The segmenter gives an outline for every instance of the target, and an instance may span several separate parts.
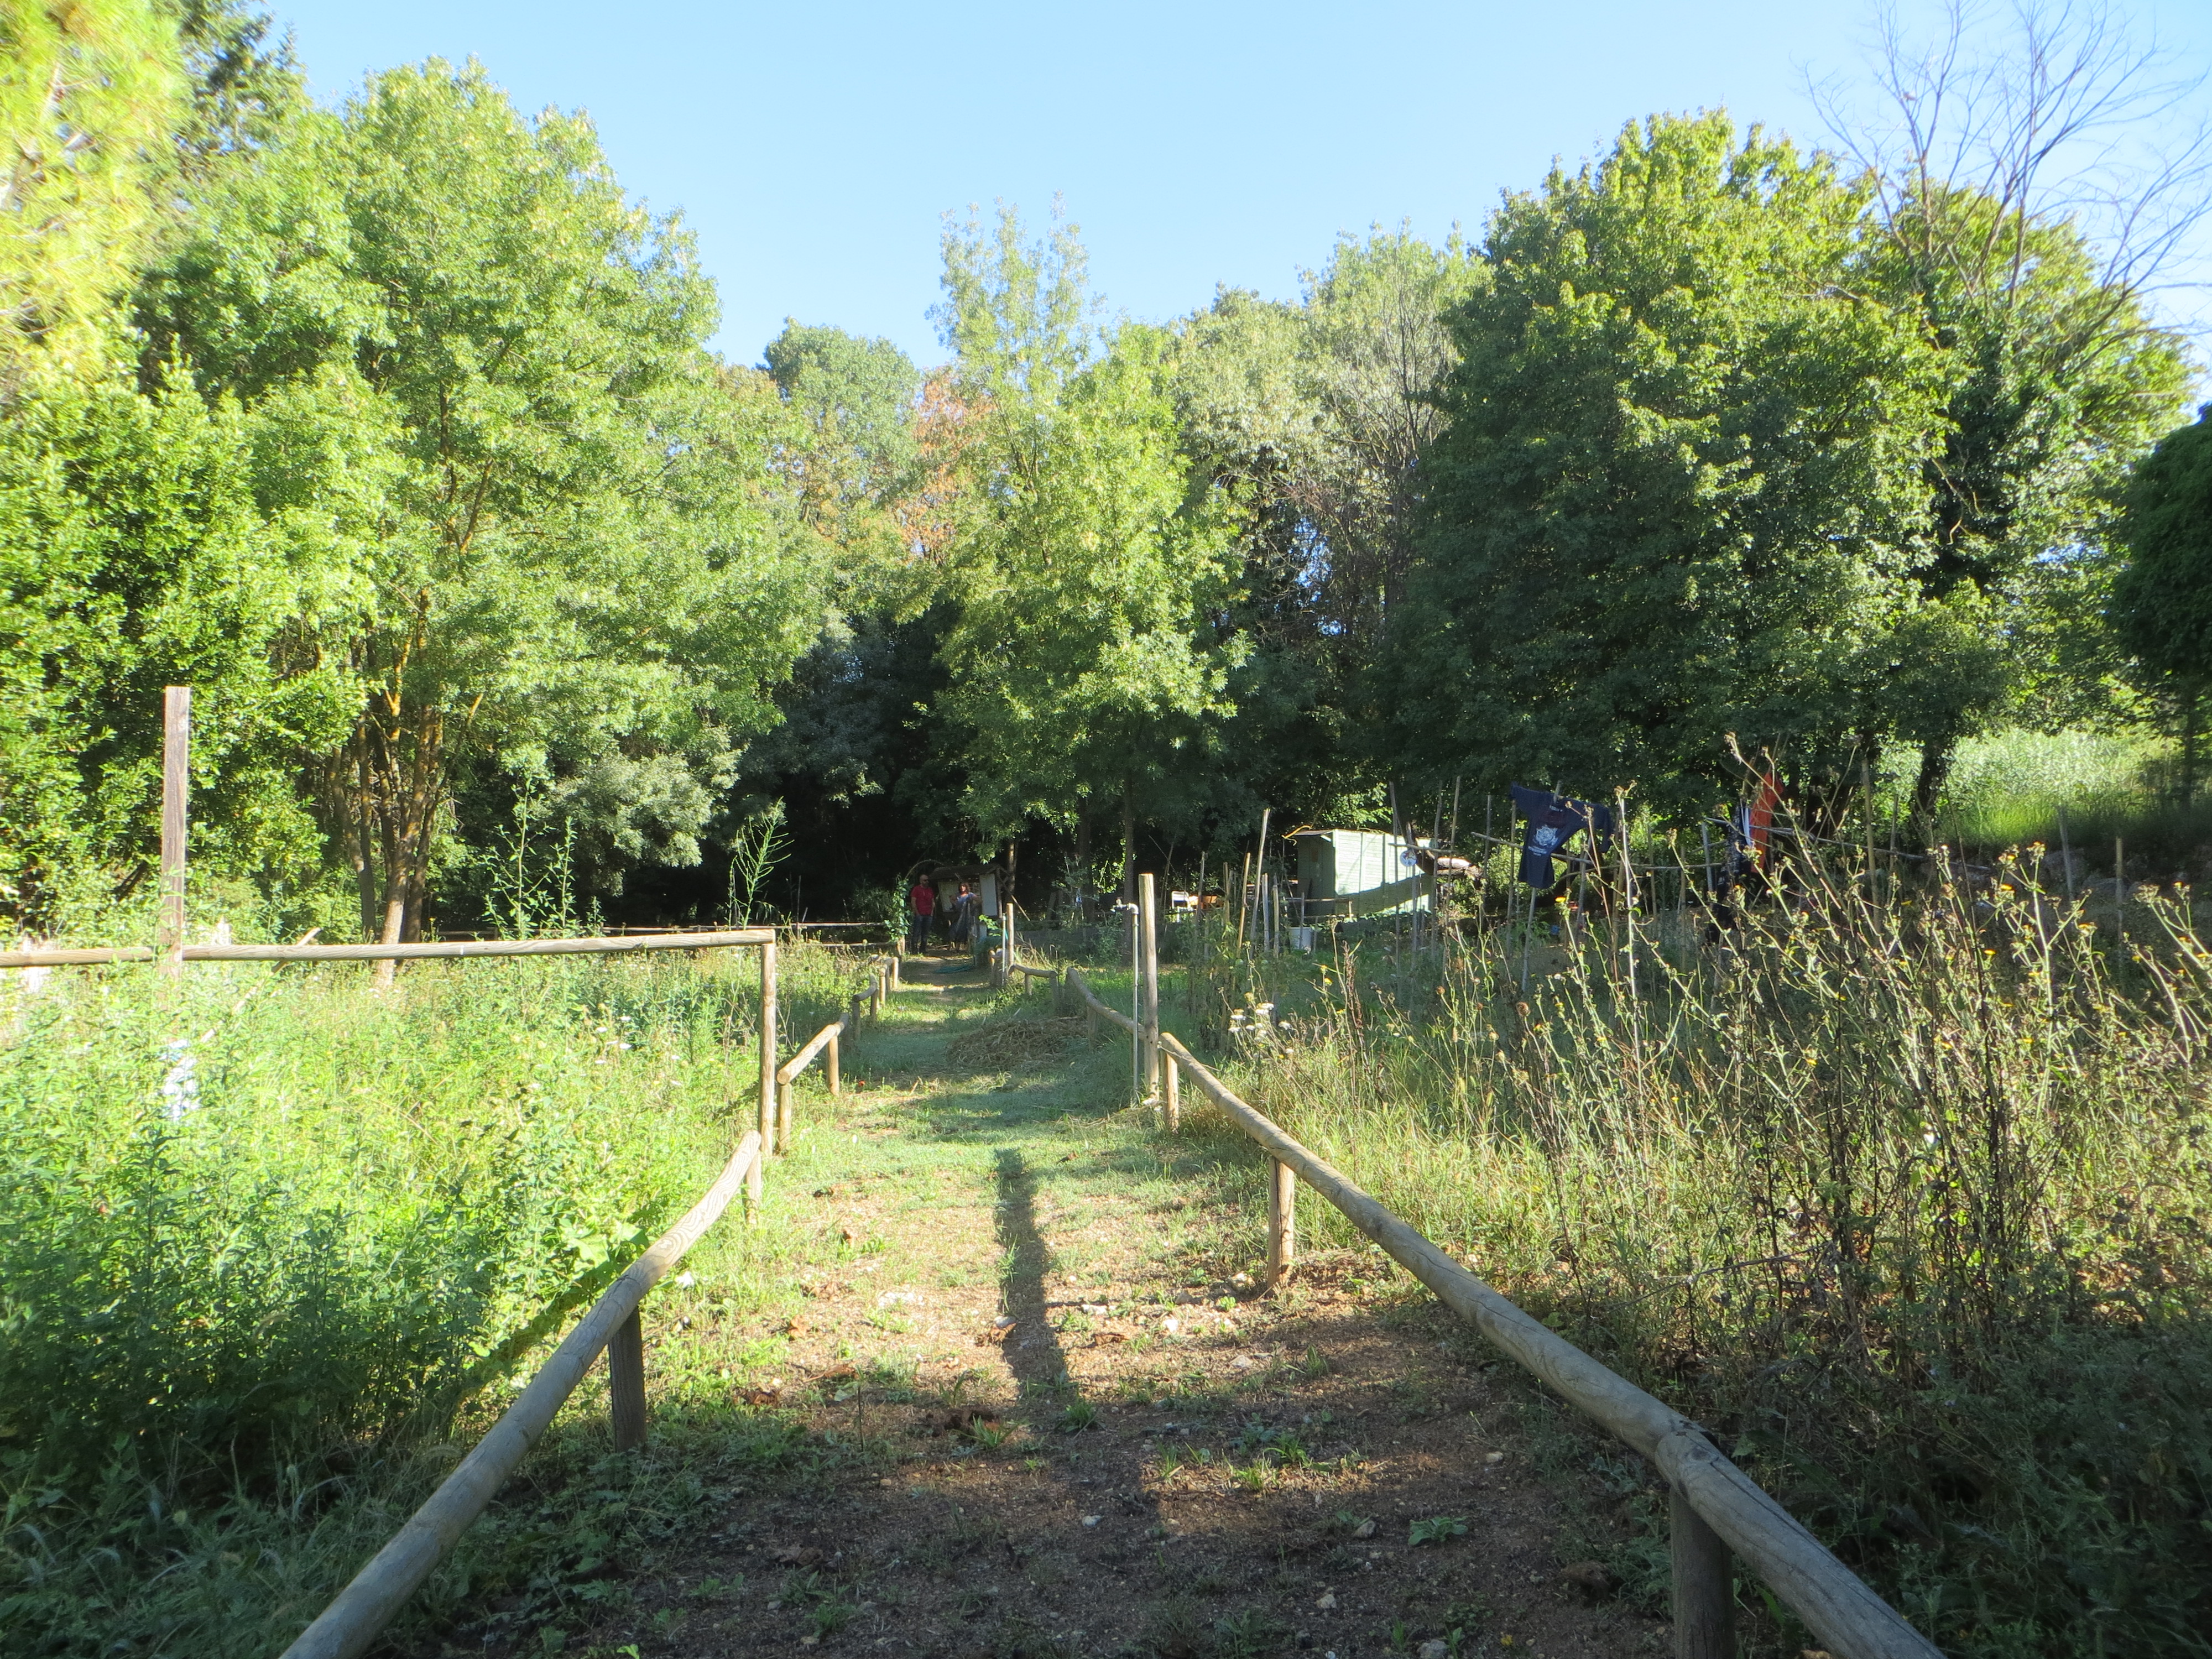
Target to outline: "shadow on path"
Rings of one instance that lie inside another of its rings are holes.
[[[1049,1395],[1062,1391],[1067,1374],[1066,1359],[1051,1322],[1043,1279],[1051,1261],[1051,1250],[1036,1224],[1036,1180],[1018,1150],[1001,1147],[995,1152],[997,1238],[1006,1255],[1000,1289],[1006,1316],[1014,1322],[1003,1343],[1006,1363],[1024,1396]]]

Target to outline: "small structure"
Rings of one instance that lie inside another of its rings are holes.
[[[1304,828],[1290,832],[1298,847],[1298,888],[1306,921],[1378,915],[1431,907],[1424,884],[1425,842],[1382,830]]]

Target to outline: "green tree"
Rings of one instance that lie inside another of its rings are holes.
[[[2051,720],[2081,714],[2081,645],[2067,636],[2094,617],[2073,591],[2099,580],[2094,550],[2131,466],[2174,414],[2189,375],[2179,340],[2149,319],[2132,284],[2100,273],[2095,252],[2073,223],[2039,219],[2015,205],[1929,180],[1911,191],[1884,221],[1882,242],[1867,266],[1870,283],[1923,322],[1951,365],[1944,444],[1923,465],[1929,507],[1918,577],[1923,594],[1957,624],[1952,664],[1978,660],[1978,670],[1932,684],[1901,732],[1921,750],[1915,802],[1923,814],[1935,811],[1957,744],[2009,708]]]
[[[1444,318],[1481,280],[1481,266],[1455,239],[1438,248],[1405,234],[1376,232],[1364,241],[1343,238],[1325,269],[1307,274],[1302,300],[1285,305],[1231,289],[1184,323],[1176,376],[1176,407],[1188,442],[1234,515],[1243,570],[1231,626],[1249,648],[1231,684],[1237,711],[1223,744],[1234,763],[1212,771],[1215,814],[1243,832],[1267,804],[1297,815],[1340,818],[1358,809],[1346,800],[1375,764],[1359,736],[1371,727],[1369,672],[1411,568],[1425,454],[1443,421],[1434,393],[1458,356]]]
[[[2188,109],[2200,81],[2106,5],[2022,5],[1995,9],[1953,4],[1908,27],[1885,14],[1873,33],[1864,79],[1817,90],[1832,131],[1876,189],[1878,235],[1863,280],[1921,323],[1951,360],[1945,443],[1926,460],[1922,592],[1948,616],[1955,667],[1978,656],[1978,668],[1926,679],[1905,735],[1921,750],[1916,797],[1923,813],[1935,812],[1959,739],[2004,714],[2047,725],[2111,720],[2123,677],[2109,672],[2108,637],[2098,622],[2107,562],[2098,556],[2110,509],[2134,463],[2181,414],[2190,371],[2178,338],[2156,325],[2145,301],[2164,268],[2203,220],[2212,136]]]
[[[1416,778],[1478,757],[1492,785],[1515,776],[1601,793],[1630,781],[1686,799],[1728,775],[1727,738],[1832,768],[1885,729],[1906,641],[1943,637],[1919,612],[1910,544],[1922,504],[1920,471],[1942,434],[1942,361],[1912,323],[1852,289],[1868,195],[1826,161],[1715,113],[1631,126],[1605,160],[1505,201],[1487,228],[1486,276],[1451,319],[1462,358],[1439,394],[1448,426],[1428,451],[1425,532],[1405,618],[1381,669],[1396,763]]]
[[[327,672],[283,675],[270,647],[300,610],[303,577],[257,512],[241,412],[228,401],[209,408],[187,388],[142,395],[112,380],[82,392],[34,398],[0,423],[0,904],[31,928],[53,926],[77,872],[129,889],[150,866],[158,789],[161,686],[179,682],[195,686],[195,864],[206,872],[253,878],[266,890],[313,886],[321,866],[320,836],[300,802],[291,754],[340,736],[351,719],[344,684]]]
[[[556,807],[577,820],[603,886],[617,887],[629,861],[695,862],[698,835],[732,774],[733,740],[774,718],[767,694],[817,625],[817,572],[795,550],[765,476],[764,404],[733,392],[701,343],[714,325],[714,296],[679,225],[652,220],[624,198],[584,119],[553,112],[522,120],[478,69],[433,63],[379,75],[337,113],[303,115],[252,164],[222,169],[195,206],[195,235],[150,287],[143,309],[157,343],[192,363],[209,391],[240,396],[251,411],[258,496],[273,527],[327,574],[304,606],[294,646],[302,660],[342,664],[360,699],[349,740],[319,760],[328,827],[355,866],[366,929],[401,939],[420,929],[441,819],[471,768],[548,779]]]
[[[0,5],[0,136],[9,158],[0,188],[0,406],[69,380],[97,379],[109,365],[115,342],[112,320],[161,222],[164,184],[174,165],[173,145],[186,94],[175,25],[165,7],[145,0],[8,0]]]
[[[1091,325],[1079,243],[1068,226],[1036,245],[1024,242],[1015,214],[1002,210],[994,234],[954,228],[946,233],[945,330],[977,435],[964,454],[964,494],[946,577],[957,609],[940,649],[951,682],[939,705],[965,730],[969,809],[982,837],[1015,833],[1034,816],[1077,830],[1079,865],[1087,866],[1094,805],[1119,798],[1127,860],[1139,803],[1164,817],[1206,751],[1210,725],[1229,711],[1224,688],[1240,647],[1215,635],[1212,619],[1231,596],[1234,568],[1224,517],[1184,448],[1170,392],[1173,340],[1163,331],[1127,323],[1103,336]]]
[[[2109,617],[2123,643],[2134,653],[2154,691],[2170,709],[2183,746],[2178,793],[2185,804],[2195,796],[2205,691],[2212,683],[2212,405],[2204,406],[2196,422],[2168,434],[2142,463],[2125,494],[2115,537],[2127,555],[2113,580]]]

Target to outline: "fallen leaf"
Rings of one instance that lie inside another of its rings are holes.
[[[1106,1330],[1095,1334],[1092,1340],[1092,1346],[1127,1341],[1127,1333],[1113,1330]]]
[[[780,1389],[752,1388],[735,1391],[734,1397],[738,1402],[757,1407],[769,1407],[780,1404]]]
[[[858,1375],[855,1367],[849,1364],[832,1367],[820,1373],[818,1381],[828,1382],[853,1378]]]
[[[779,1547],[772,1553],[772,1559],[779,1565],[789,1566],[809,1567],[819,1564],[823,1558],[823,1551],[816,1547],[793,1545]]]
[[[1352,1537],[1364,1539],[1372,1537],[1376,1530],[1376,1522],[1371,1518],[1362,1522],[1352,1531]]]

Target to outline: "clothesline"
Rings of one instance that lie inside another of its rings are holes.
[[[1859,848],[1865,843],[1777,825],[1770,827],[1768,834],[1820,844]],[[1619,860],[1591,859],[1587,854],[1554,851],[1550,856],[1575,866],[1613,870],[1620,867]],[[1631,860],[1628,866],[1632,872],[1649,874],[1686,872],[1697,866],[1683,860],[1670,864],[1639,863]],[[1940,853],[1917,853],[1900,851],[1877,852],[1877,857],[1919,861],[1949,860],[1952,856],[1947,849]],[[1474,839],[1496,846],[1520,849],[1526,844],[1514,837],[1503,837],[1469,830],[1462,833]],[[1719,860],[1711,859],[1703,861],[1708,868]]]

